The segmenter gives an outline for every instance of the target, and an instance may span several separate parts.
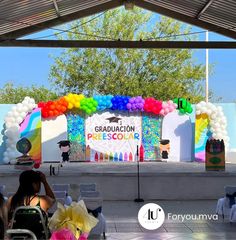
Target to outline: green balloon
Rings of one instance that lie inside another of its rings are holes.
[[[183,98],[181,98],[182,108],[184,108],[184,110],[187,106],[187,100]]]

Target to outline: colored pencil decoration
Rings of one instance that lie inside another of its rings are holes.
[[[105,157],[105,161],[109,161],[109,156],[107,152],[106,151]]]
[[[129,161],[133,161],[133,156],[131,152],[129,154]]]
[[[144,161],[144,149],[143,145],[141,145],[139,151],[139,161],[142,162]]]
[[[119,161],[123,161],[123,156],[122,152],[120,152],[119,157]]]
[[[98,153],[96,151],[95,156],[95,161],[98,162]]]
[[[113,153],[111,152],[109,156],[109,161],[113,161]]]
[[[91,150],[89,145],[87,145],[86,150],[86,161],[90,161],[90,156]]]
[[[113,161],[117,162],[118,160],[118,155],[119,154],[115,153]]]
[[[95,151],[96,150],[92,149],[90,151],[90,157],[91,155],[90,161],[95,161]]]
[[[124,157],[124,161],[128,161],[128,156],[127,152],[125,152]]]
[[[100,157],[99,160],[102,161],[103,161],[103,153],[100,153]]]

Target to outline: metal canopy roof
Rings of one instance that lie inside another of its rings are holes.
[[[10,39],[14,39],[39,31],[77,19],[120,6],[124,4],[124,0],[0,0],[0,39],[5,40]],[[165,15],[187,23],[192,24],[229,37],[236,39],[236,0],[125,0],[128,1],[133,1],[135,5],[151,11]]]

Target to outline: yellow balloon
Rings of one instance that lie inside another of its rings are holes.
[[[75,105],[76,108],[80,108],[80,103],[78,102],[76,102]]]
[[[68,109],[72,109],[73,108],[73,104],[69,102],[68,107]]]

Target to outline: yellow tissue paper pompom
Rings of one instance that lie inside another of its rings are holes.
[[[78,239],[81,233],[88,233],[92,230],[91,229],[95,227],[98,222],[96,218],[89,214],[83,200],[82,200],[78,202],[72,202],[71,206],[65,207],[60,203],[58,201],[57,209],[56,211],[51,218],[49,223],[49,227],[51,231],[61,230],[59,229],[65,228],[69,229],[75,236]]]

